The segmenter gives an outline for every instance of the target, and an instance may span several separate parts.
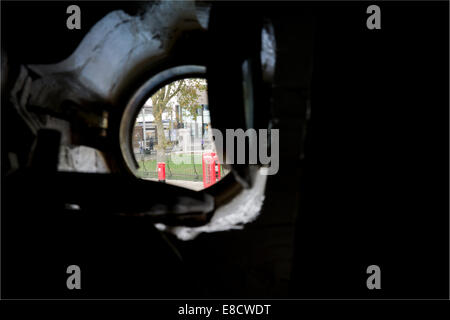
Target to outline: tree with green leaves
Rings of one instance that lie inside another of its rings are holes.
[[[190,78],[186,79],[175,81],[165,86],[159,90],[151,97],[153,114],[157,133],[157,143],[156,147],[157,153],[157,162],[165,162],[165,149],[169,146],[165,136],[163,122],[163,114],[167,112],[171,112],[176,102],[180,105],[181,109],[184,110],[196,120],[198,110],[202,107],[198,101],[202,91],[205,91],[207,87],[206,80],[198,78]],[[180,119],[176,119],[177,123],[181,120]]]

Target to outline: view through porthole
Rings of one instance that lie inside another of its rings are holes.
[[[160,89],[146,101],[136,117],[132,135],[132,142],[134,155],[139,167],[136,173],[140,178],[164,182],[194,190],[201,190],[208,187],[221,180],[229,171],[220,164],[212,137],[210,115],[207,97],[207,83],[205,78],[186,78],[169,83]]]

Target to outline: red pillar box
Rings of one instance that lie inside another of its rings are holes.
[[[204,187],[206,188],[212,185],[217,182],[220,178],[220,165],[218,157],[215,153],[205,153],[202,155],[202,159],[203,179]]]
[[[158,180],[162,182],[165,182],[165,163],[163,162],[159,162],[157,163],[158,175]]]

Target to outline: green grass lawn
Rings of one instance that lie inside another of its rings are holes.
[[[189,164],[184,163],[178,164],[174,163],[169,156],[166,159],[166,179],[169,180],[173,179],[174,180],[201,181],[203,180],[202,158],[202,154],[194,154],[194,164],[188,163]],[[151,159],[153,160],[138,161],[139,167],[137,174],[139,177],[146,178],[157,178],[157,164],[156,159]],[[222,166],[221,168],[222,172],[221,175],[224,176],[224,170]]]
[[[179,164],[174,163],[168,156],[166,159],[166,179],[188,180],[193,181],[203,181],[203,174],[200,154],[195,154],[194,157],[195,164],[187,164],[183,163]],[[148,177],[157,178],[157,164],[156,159],[151,159],[153,160],[138,161],[139,167],[137,175],[143,177]]]

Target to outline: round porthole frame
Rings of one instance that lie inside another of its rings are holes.
[[[181,65],[166,69],[154,75],[150,79],[143,83],[133,95],[127,104],[120,122],[119,136],[120,142],[120,147],[123,158],[127,168],[134,175],[138,168],[138,164],[133,151],[132,142],[132,135],[135,119],[146,101],[156,92],[163,87],[171,82],[186,78],[206,78],[206,67],[199,65]]]

